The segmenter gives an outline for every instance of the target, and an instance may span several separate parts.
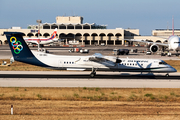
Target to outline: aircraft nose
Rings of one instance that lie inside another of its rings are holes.
[[[173,72],[177,72],[177,70],[175,68],[171,67],[171,71]]]

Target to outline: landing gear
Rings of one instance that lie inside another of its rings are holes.
[[[95,77],[96,73],[97,72],[91,72],[90,77],[93,78]]]
[[[179,56],[178,50],[176,50],[176,56]]]
[[[96,74],[96,70],[94,68],[93,66],[92,71],[90,74],[90,77],[93,78],[94,78]]]
[[[164,76],[169,77],[169,73],[168,73]]]

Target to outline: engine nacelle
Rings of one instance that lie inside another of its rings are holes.
[[[150,46],[150,51],[153,52],[157,52],[159,50],[159,46],[155,44]]]

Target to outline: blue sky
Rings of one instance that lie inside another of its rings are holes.
[[[0,28],[9,28],[13,26],[19,26],[26,29],[28,25],[32,25],[37,24],[36,21],[37,19],[41,19],[43,23],[47,22],[52,23],[56,22],[55,17],[64,15],[69,16],[76,15],[85,17],[83,23],[92,23],[108,25],[108,29],[123,28],[125,29],[130,28],[135,28],[140,30],[140,35],[151,35],[151,31],[155,29],[164,29],[168,26],[172,29],[172,16],[174,16],[174,24],[176,29],[180,28],[180,16],[179,12],[180,0],[147,0],[149,1],[143,0],[107,0],[0,0]]]

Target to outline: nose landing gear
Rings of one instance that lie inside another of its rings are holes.
[[[169,77],[169,73],[168,73],[164,76]]]

